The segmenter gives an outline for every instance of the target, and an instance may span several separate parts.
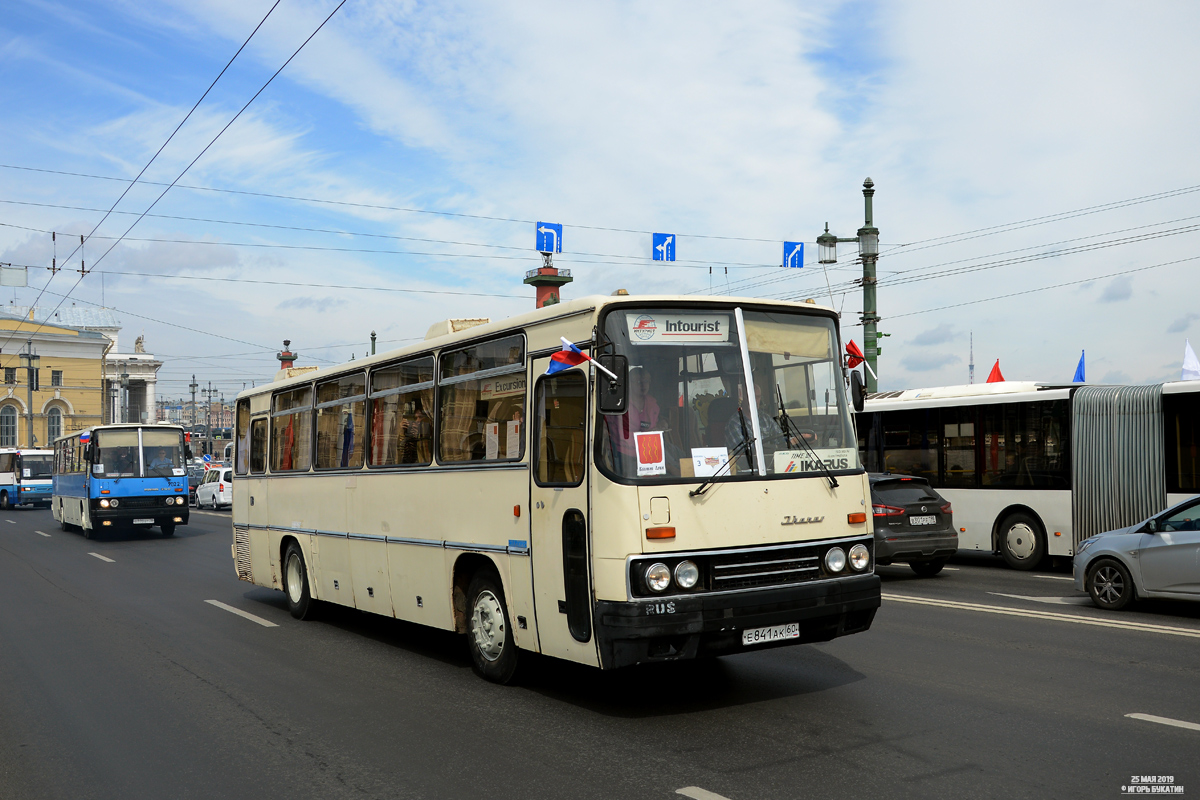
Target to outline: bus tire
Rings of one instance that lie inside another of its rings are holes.
[[[495,572],[485,569],[477,572],[471,580],[467,594],[467,642],[474,671],[481,677],[497,684],[509,684],[517,673],[518,655],[512,632],[500,579]]]
[[[311,617],[315,609],[315,604],[311,597],[306,565],[301,547],[297,542],[291,541],[285,551],[284,560],[284,588],[288,609],[294,618],[302,620]]]
[[[170,537],[174,535],[176,528],[176,524],[172,522],[173,523],[165,523],[160,526],[162,535],[164,537]]]
[[[0,510],[6,511],[11,510],[12,506],[7,491],[0,491]]]
[[[1124,565],[1115,559],[1105,558],[1099,560],[1089,567],[1085,582],[1085,587],[1094,604],[1101,609],[1117,611],[1124,608],[1135,599],[1136,590],[1129,572]]]
[[[1045,541],[1037,521],[1026,513],[1016,513],[1006,517],[999,529],[999,548],[1004,559],[1010,568],[1021,570],[1032,570],[1042,561],[1046,551]]]

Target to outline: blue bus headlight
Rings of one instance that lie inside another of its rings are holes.
[[[112,498],[110,502],[111,507],[116,508],[119,504],[119,500],[116,498]]]
[[[110,501],[107,499],[101,499],[99,502],[99,506],[102,508],[106,508],[110,507]]]

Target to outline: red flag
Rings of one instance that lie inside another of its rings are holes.
[[[853,340],[850,340],[846,346],[847,360],[847,366],[852,369],[865,361],[865,358],[862,352]]]
[[[999,382],[1003,382],[1005,379],[1000,371],[999,360],[997,359],[987,379],[986,383]]]

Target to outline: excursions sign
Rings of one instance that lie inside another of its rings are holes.
[[[726,343],[730,341],[731,316],[725,313],[705,314],[690,313],[679,314],[647,313],[626,315],[631,345],[665,345],[685,343]]]

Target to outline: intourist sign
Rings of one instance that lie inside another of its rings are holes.
[[[729,333],[731,320],[729,314],[653,314],[627,315],[630,343],[637,345],[657,345],[687,343],[724,343],[730,340]]]

